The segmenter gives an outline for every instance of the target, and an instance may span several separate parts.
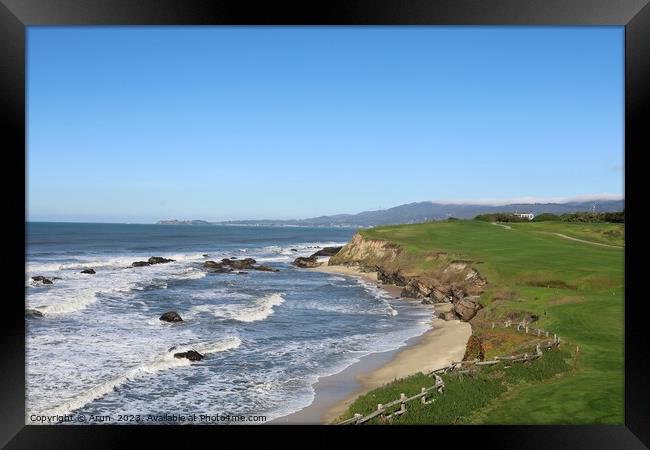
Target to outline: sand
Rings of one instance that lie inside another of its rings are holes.
[[[467,342],[471,334],[471,326],[467,323],[458,320],[448,321],[432,318],[432,329],[419,336],[408,341],[405,346],[395,350],[367,355],[338,374],[320,378],[314,386],[315,398],[311,405],[297,412],[270,422],[279,424],[286,423],[298,424],[331,423],[344,412],[357,397],[394,380],[420,372],[426,373],[446,366],[453,361],[460,361],[464,355]],[[377,274],[364,272],[352,267],[324,265],[310,270],[319,271],[363,278],[367,281],[377,283]],[[396,286],[382,285],[391,295],[398,296],[402,289]],[[434,304],[436,312],[442,312],[451,309],[451,304]]]

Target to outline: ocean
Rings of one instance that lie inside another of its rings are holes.
[[[230,423],[222,417],[246,415],[264,416],[267,421],[293,413],[309,405],[315,396],[312,386],[321,376],[336,374],[369,353],[393,350],[428,329],[433,307],[395,298],[376,286],[359,279],[296,268],[289,263],[299,256],[308,256],[324,246],[343,245],[354,233],[354,229],[286,227],[52,223],[34,222],[27,223],[25,291],[26,325],[26,423],[42,423],[39,417],[70,414],[105,418],[104,423],[134,423],[133,418],[156,416],[171,424],[180,415],[223,416],[203,423]],[[276,268],[280,272],[214,273],[202,267],[204,261],[251,257],[259,263]],[[144,260],[152,256],[171,258],[176,262],[131,268],[131,262]],[[194,349],[206,357],[200,361],[174,358],[173,353]],[[170,309],[178,312],[185,321],[176,323],[161,322],[158,317]],[[31,281],[36,275],[61,278],[48,285]],[[93,275],[79,273],[88,267],[97,272]]]

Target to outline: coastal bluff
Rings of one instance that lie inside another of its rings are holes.
[[[469,322],[482,307],[479,301],[480,295],[488,282],[473,265],[473,261],[455,259],[445,252],[435,252],[427,254],[406,251],[401,245],[388,241],[369,238],[357,233],[341,250],[328,260],[328,266],[354,266],[365,272],[376,272],[378,281],[382,283],[402,287],[401,297],[420,299],[424,304],[447,303],[453,305],[450,311],[442,315],[445,320],[458,319]]]

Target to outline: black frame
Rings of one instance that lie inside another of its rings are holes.
[[[635,225],[640,195],[635,197],[631,180],[643,180],[642,164],[633,165],[632,156],[650,148],[650,141],[646,133],[650,95],[650,7],[647,0],[375,0],[329,0],[295,4],[285,1],[251,3],[245,0],[0,0],[0,93],[5,154],[16,158],[9,167],[22,168],[25,177],[25,38],[27,25],[272,25],[409,25],[625,25],[625,140],[627,216],[625,340],[625,426],[516,426],[414,427],[430,445],[441,445],[445,438],[483,446],[490,444],[503,448],[644,448],[650,445],[650,359],[646,345],[649,330],[642,312],[643,299],[639,278],[633,276],[634,267],[629,262],[636,251],[635,243],[641,238],[641,225]],[[173,433],[153,427],[26,426],[24,398],[25,356],[24,351],[25,331],[24,306],[19,300],[22,290],[19,260],[25,262],[24,243],[10,236],[14,258],[7,278],[12,288],[11,295],[4,296],[1,331],[3,356],[0,369],[0,444],[12,448],[111,448],[130,445],[136,433],[146,433],[148,439],[162,436],[168,444],[180,438],[179,443],[186,443],[187,432],[191,433],[192,440],[226,432],[225,427],[171,427]],[[306,430],[312,435],[321,431],[338,434],[344,439],[360,432],[364,438],[379,435],[382,440],[390,436],[413,440],[411,427],[407,436],[400,427],[300,427],[254,427],[254,432],[272,435]],[[4,191],[13,194],[5,197],[17,235],[26,233],[19,216],[25,217],[25,191],[21,194],[8,181]],[[227,427],[227,432],[248,433],[239,438],[250,436],[251,427]],[[287,439],[306,446],[314,441],[294,438]],[[220,439],[211,441],[217,445],[225,443]]]

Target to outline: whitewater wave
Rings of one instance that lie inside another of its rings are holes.
[[[182,268],[166,264],[152,266],[152,270],[147,271],[139,270],[99,271],[94,275],[87,275],[78,273],[68,274],[56,273],[62,277],[51,285],[43,286],[33,283],[26,297],[29,308],[37,310],[45,315],[56,314],[67,314],[80,311],[95,303],[100,295],[117,296],[124,296],[133,291],[141,291],[147,289],[167,289],[169,280],[191,280],[203,278],[207,275],[205,271],[191,267]]]
[[[140,365],[133,367],[126,372],[103,383],[93,387],[58,406],[50,409],[41,414],[49,416],[68,414],[110,393],[115,389],[128,382],[142,378],[157,372],[177,367],[190,366],[191,362],[185,358],[175,358],[173,354],[190,350],[194,350],[204,355],[238,348],[241,344],[240,338],[235,336],[214,343],[198,343],[194,345],[183,345],[175,347],[170,351]]]
[[[274,293],[260,298],[248,304],[221,304],[223,305],[208,304],[195,306],[190,309],[190,317],[200,313],[209,313],[216,317],[244,322],[252,322],[264,320],[274,312],[274,307],[285,303],[281,293]]]

